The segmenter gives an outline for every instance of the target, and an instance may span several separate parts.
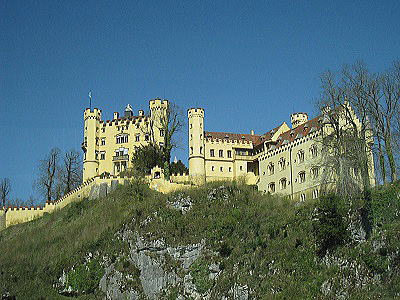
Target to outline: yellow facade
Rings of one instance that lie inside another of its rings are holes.
[[[137,146],[144,145],[153,141],[161,146],[164,140],[163,133],[158,123],[160,114],[165,114],[169,104],[167,100],[156,99],[149,101],[149,106],[150,114],[146,116],[143,110],[139,110],[137,115],[134,115],[130,105],[127,106],[122,117],[116,111],[112,120],[102,121],[102,111],[96,108],[92,110],[87,108],[84,113],[84,140],[82,144],[82,148],[84,152],[83,175],[83,182],[100,174],[107,173],[113,175],[117,175],[130,166],[130,160]]]
[[[324,183],[321,175],[322,171],[322,161],[323,155],[321,147],[321,141],[322,133],[329,134],[329,128],[322,125],[322,115],[309,121],[307,113],[296,113],[291,115],[291,128],[284,122],[279,126],[261,135],[256,135],[252,130],[250,134],[243,134],[219,132],[210,132],[204,131],[204,110],[200,108],[193,108],[188,110],[189,131],[189,173],[192,180],[196,177],[196,182],[219,180],[239,180],[243,179],[249,184],[255,184],[261,192],[278,193],[289,196],[293,199],[304,200],[318,197],[321,187]],[[369,154],[370,164],[371,184],[375,185],[372,150]],[[373,139],[370,135],[367,139]],[[202,175],[202,180],[198,179]]]

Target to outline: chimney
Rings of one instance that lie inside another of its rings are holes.
[[[254,135],[254,130],[250,130],[250,134],[253,135]]]
[[[114,118],[112,119],[118,119],[119,117],[119,113],[118,112],[114,112]]]

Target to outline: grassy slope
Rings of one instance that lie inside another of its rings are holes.
[[[31,222],[11,227],[0,233],[0,293],[7,291],[22,298],[37,298],[41,296],[53,299],[59,296],[53,287],[62,271],[82,262],[87,253],[99,251],[103,254],[111,254],[122,250],[125,246],[113,240],[114,233],[124,225],[151,239],[164,238],[169,245],[182,245],[199,242],[205,238],[208,249],[219,252],[220,256],[210,255],[204,257],[205,263],[218,262],[224,270],[214,288],[214,293],[221,294],[229,290],[233,282],[249,285],[257,298],[270,295],[272,290],[276,291],[283,297],[310,298],[320,295],[320,286],[326,279],[340,277],[340,272],[336,267],[327,268],[316,255],[313,214],[316,204],[311,201],[298,206],[284,199],[262,195],[248,187],[226,184],[222,187],[216,184],[167,195],[160,194],[136,184],[129,187],[122,187],[104,199],[74,203],[64,209]],[[354,297],[365,296],[372,297],[380,295],[391,296],[400,291],[394,285],[400,282],[398,277],[390,278],[386,276],[385,265],[388,261],[387,255],[377,254],[372,251],[372,239],[381,237],[379,233],[368,242],[361,245],[345,245],[336,249],[336,254],[356,261],[382,276],[384,284],[371,285],[369,291],[352,290]],[[399,249],[400,219],[388,212],[398,208],[397,186],[373,192],[374,223],[385,232],[388,251],[393,252]],[[194,206],[186,215],[167,207],[167,201],[173,201],[178,197],[189,197]],[[151,215],[152,222],[142,222]],[[203,282],[203,288],[207,288],[207,282]]]

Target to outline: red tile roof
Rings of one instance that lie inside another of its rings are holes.
[[[205,132],[205,138],[206,138],[214,140],[221,140],[240,141],[244,141],[251,142],[254,144],[258,144],[261,142],[260,135],[242,134],[237,133],[217,132]]]
[[[241,134],[237,133],[217,132],[204,132],[206,138],[214,140],[223,140],[244,141],[251,142],[254,147],[261,145],[266,141],[270,140],[275,132],[279,129],[281,125],[261,135]],[[278,138],[277,142],[275,146],[277,148],[285,144],[293,142],[297,138],[299,138],[307,135],[315,130],[319,130],[322,124],[318,121],[322,116],[319,116],[306,122],[300,125],[294,129],[283,132]]]
[[[322,127],[322,123],[318,121],[322,118],[319,116],[306,122],[300,125],[294,129],[289,130],[281,134],[278,138],[278,143],[276,144],[276,148],[279,148],[281,146],[292,142],[298,138],[306,136],[312,132],[316,130],[318,130]]]

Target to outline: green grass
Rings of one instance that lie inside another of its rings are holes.
[[[378,297],[394,297],[400,290],[392,284],[400,283],[400,251],[399,184],[375,189],[372,193],[370,217],[374,226],[370,239],[361,245],[344,239],[331,247],[329,241],[343,237],[336,226],[339,217],[345,221],[347,210],[339,208],[326,219],[315,220],[316,208],[332,208],[319,201],[309,201],[299,206],[285,198],[263,195],[252,188],[234,182],[230,183],[214,183],[165,195],[150,190],[144,185],[137,183],[119,188],[104,199],[74,203],[61,210],[33,221],[8,228],[0,233],[0,294],[8,292],[20,299],[64,299],[68,298],[58,294],[54,286],[65,269],[69,284],[82,292],[75,296],[83,299],[102,298],[101,293],[95,288],[104,271],[99,259],[104,255],[115,261],[118,271],[131,274],[134,278],[131,284],[140,290],[139,270],[124,258],[128,245],[116,239],[115,235],[122,227],[130,229],[149,239],[164,239],[169,246],[186,245],[206,241],[205,253],[189,268],[198,291],[205,292],[212,287],[212,298],[228,293],[234,283],[248,285],[255,299],[284,298],[324,298],[320,291],[322,283],[328,279],[339,280],[344,271],[334,266],[329,267],[323,264],[318,252],[318,244],[321,239],[327,239],[328,253],[356,262],[371,273],[381,275],[382,282],[370,285],[369,289],[349,288],[350,296],[372,299]],[[190,199],[193,206],[186,214],[169,207],[169,203],[181,197]],[[215,282],[207,278],[208,266],[212,263],[217,263],[222,271]],[[179,263],[167,256],[165,270],[179,268]],[[373,243],[383,239],[385,243],[385,248],[374,252]],[[165,291],[165,295],[176,295],[181,287],[171,287],[170,291]],[[88,263],[85,259],[89,253],[100,254]]]

